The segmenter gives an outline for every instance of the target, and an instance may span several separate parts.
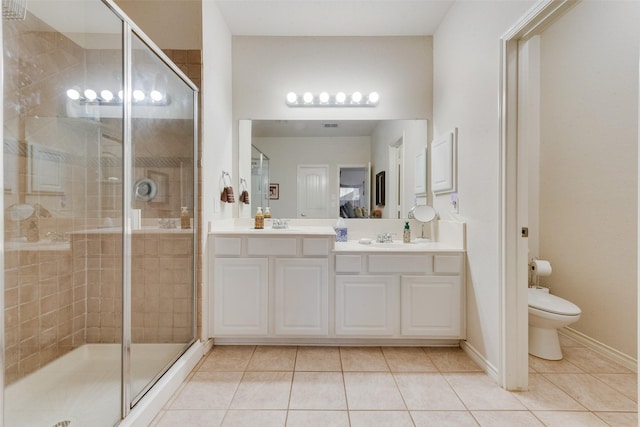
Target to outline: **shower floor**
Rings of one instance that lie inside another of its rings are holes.
[[[68,421],[67,427],[91,427],[113,426],[119,419],[120,414],[121,348],[119,344],[87,344],[76,349],[6,388],[5,393],[5,427],[47,427],[62,426]],[[184,348],[185,344],[134,344],[131,352],[132,374],[132,390],[137,391],[142,390],[168,362],[180,354]]]

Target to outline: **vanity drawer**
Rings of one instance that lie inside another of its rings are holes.
[[[434,255],[433,264],[433,269],[434,273],[451,273],[460,274],[462,271],[462,267],[461,263],[462,257],[459,255]]]
[[[233,255],[237,256],[241,255],[241,237],[214,237],[214,253],[217,255]]]
[[[433,257],[430,255],[412,255],[408,254],[396,255],[378,255],[370,254],[368,257],[368,271],[371,273],[400,273],[405,274],[414,273],[431,274],[433,269],[432,263]]]
[[[326,238],[303,238],[302,244],[303,248],[303,256],[327,256],[329,253],[329,240]]]
[[[360,255],[336,255],[335,264],[335,269],[336,273],[360,273],[362,263]]]
[[[297,253],[297,241],[295,237],[286,238],[264,237],[253,238],[249,237],[247,240],[247,255],[263,255],[286,256],[295,256]]]

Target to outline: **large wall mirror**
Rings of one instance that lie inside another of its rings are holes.
[[[409,210],[414,205],[414,157],[428,144],[428,120],[239,120],[239,178],[247,182],[255,181],[248,175],[252,172],[251,147],[257,149],[269,159],[269,182],[267,188],[268,200],[251,200],[251,206],[241,208],[240,216],[253,216],[258,206],[269,205],[273,218],[335,218],[339,216],[351,218],[369,218],[377,214],[384,218],[406,218]],[[385,185],[386,202],[384,206],[376,205],[374,176],[383,171],[387,177]]]

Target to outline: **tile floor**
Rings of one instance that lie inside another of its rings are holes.
[[[201,362],[152,423],[154,427],[177,426],[289,427],[338,426],[366,427],[443,426],[563,426],[638,426],[637,405],[637,375],[629,370],[564,337],[562,341],[565,360],[550,362],[530,356],[529,392],[509,392],[500,388],[459,348],[317,347],[218,346]]]

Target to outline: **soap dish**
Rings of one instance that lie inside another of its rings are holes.
[[[360,244],[365,244],[367,245],[372,243],[372,240],[368,238],[361,238],[359,241]]]

